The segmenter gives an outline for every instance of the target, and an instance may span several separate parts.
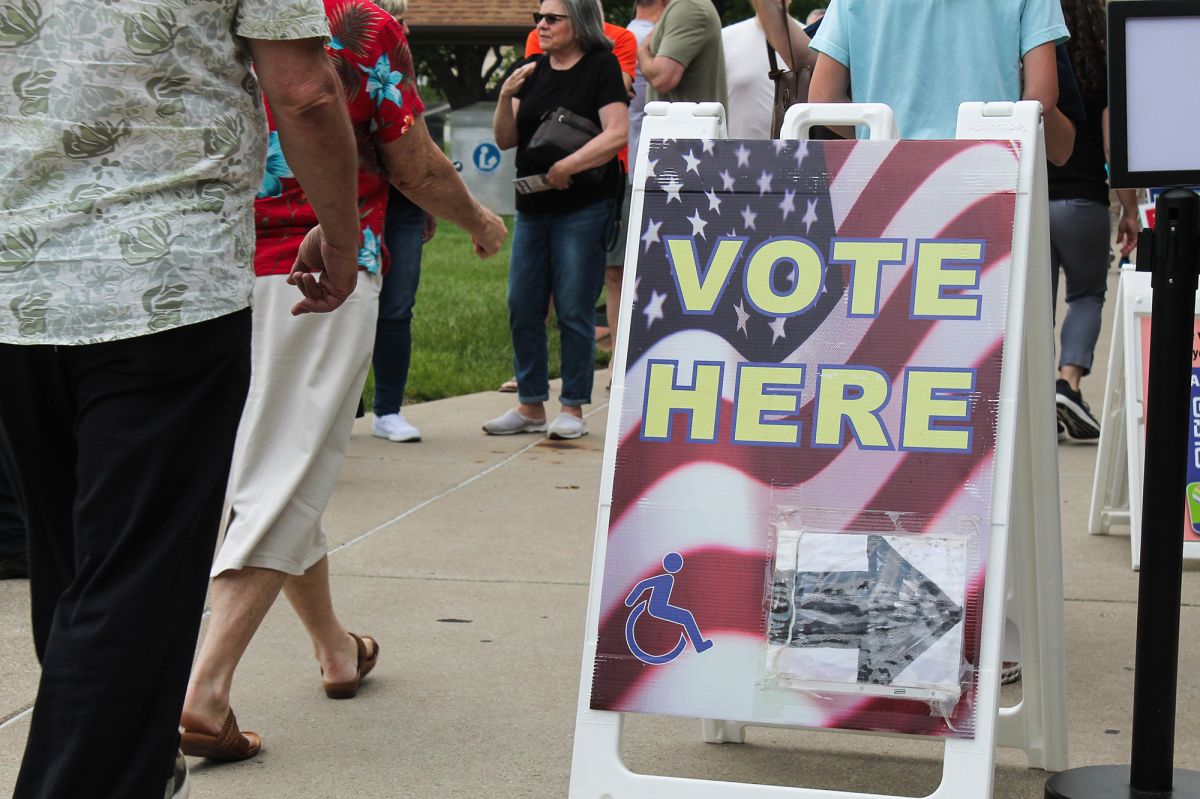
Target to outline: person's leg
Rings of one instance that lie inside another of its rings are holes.
[[[211,614],[204,640],[192,671],[180,720],[183,727],[190,731],[219,734],[230,710],[230,693],[235,670],[252,638],[271,607],[284,583],[285,573],[276,570],[248,567],[224,572],[212,580],[211,595]]]
[[[1069,202],[1061,211],[1063,217],[1054,225],[1060,235],[1063,271],[1066,279],[1066,297],[1067,311],[1062,325],[1059,364],[1060,374],[1077,391],[1080,379],[1091,371],[1095,347],[1100,333],[1101,317],[1107,286],[1107,249],[1111,233],[1107,207],[1095,201],[1078,200]]]
[[[61,590],[51,610],[45,586],[35,586],[35,624],[43,670],[25,754],[14,797],[161,796],[172,771],[179,739],[177,727],[207,586],[207,568],[215,541],[230,455],[249,376],[249,311],[130,340],[80,347],[49,348],[49,359],[31,370],[9,351],[0,356],[5,375],[39,387],[38,392],[0,392],[0,414],[30,529],[31,570],[36,584],[45,576]],[[45,496],[68,493],[66,522],[61,511],[47,512]],[[50,451],[65,460],[47,465]],[[54,571],[70,569],[65,580]]]
[[[284,584],[284,593],[308,632],[314,646],[314,653],[326,682],[343,682],[353,679],[357,672],[357,645],[337,616],[332,601],[327,557],[324,557],[299,576],[289,575]]]
[[[590,403],[594,371],[595,347],[595,305],[604,279],[604,227],[610,212],[610,201],[601,201],[585,208],[558,216],[551,235],[550,258],[553,277],[554,295],[561,337],[563,386],[560,399],[564,413],[581,417],[583,405]]]
[[[411,324],[416,293],[419,285],[425,212],[394,189],[390,195],[384,231],[384,239],[390,258],[389,272],[384,276],[380,294],[373,360],[375,383],[373,410],[377,418],[398,413],[403,404],[411,357]]]
[[[375,328],[379,278],[360,273],[357,289],[336,313],[292,318],[293,290],[282,276],[256,278],[253,359],[255,375],[239,430],[233,470],[227,491],[231,520],[213,568],[213,609],[205,639],[189,685],[182,721],[188,731],[218,733],[228,711],[230,688],[239,660],[289,574],[298,575],[326,555],[326,542],[319,522],[330,497],[349,442],[355,408],[366,375]],[[278,412],[302,397],[305,414]]]
[[[1080,386],[1080,379],[1090,372],[1101,325],[1101,314],[1106,292],[1109,236],[1110,232],[1108,213],[1103,204],[1085,199],[1052,202],[1051,225],[1052,238],[1056,237],[1066,284],[1066,312],[1061,329],[1061,346],[1059,356],[1059,378],[1056,382],[1056,409],[1061,437],[1080,442],[1095,442],[1100,435],[1100,425],[1084,399]]]
[[[627,182],[623,196],[621,208],[618,216],[619,234],[615,238],[615,242],[606,255],[604,282],[606,299],[605,304],[606,315],[614,356],[619,346],[618,331],[620,306],[623,277],[623,268],[627,238],[632,190],[631,184]]]
[[[552,262],[549,243],[555,217],[543,214],[526,214],[518,212],[515,220],[510,261],[508,296],[510,330],[513,344],[515,373],[518,381],[519,410],[527,417],[544,418],[543,403],[549,398],[547,338],[545,320],[550,295]]]
[[[27,555],[27,537],[23,518],[18,508],[14,489],[7,470],[4,457],[0,456],[0,579],[22,578],[28,576]]]

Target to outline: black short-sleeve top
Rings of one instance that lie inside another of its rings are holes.
[[[570,68],[561,70],[552,68],[548,56],[542,54],[530,59],[539,64],[516,95],[520,101],[516,119],[518,139],[516,165],[518,177],[545,173],[552,164],[535,161],[525,156],[525,150],[540,123],[544,113],[562,107],[581,115],[601,127],[599,109],[614,102],[629,103],[618,61],[610,50],[594,50],[586,53]],[[517,195],[516,206],[519,211],[530,213],[564,212],[578,209],[615,195],[615,181],[620,179],[618,162],[615,155],[609,165],[609,178],[601,184],[586,187],[572,186],[564,190],[549,190],[533,194]]]

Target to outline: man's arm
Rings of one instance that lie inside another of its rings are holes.
[[[770,45],[782,59],[789,69],[794,71],[800,67],[806,66],[813,67],[817,60],[817,53],[809,48],[809,38],[801,24],[789,15],[785,15],[779,0],[752,0],[756,15]]]
[[[654,55],[650,48],[651,34],[646,37],[638,48],[638,62],[643,75],[651,87],[660,94],[666,94],[673,90],[680,82],[684,73],[684,65],[670,57]]]
[[[1132,189],[1115,189],[1122,210],[1116,237],[1116,242],[1123,257],[1127,256],[1136,248],[1138,235],[1141,229],[1136,190]],[[1109,110],[1106,106],[1102,113],[1102,133],[1103,147],[1106,164],[1110,162],[1110,133]]]
[[[273,41],[249,39],[248,43],[254,61],[256,74],[269,102],[285,158],[300,183],[320,223],[302,245],[293,275],[288,279],[299,287],[305,298],[292,309],[294,314],[335,310],[352,292],[357,282],[357,258],[361,234],[357,210],[357,154],[354,136],[339,82],[319,39]],[[324,272],[322,279],[306,273]]]
[[[1054,42],[1046,42],[1028,51],[1022,59],[1023,73],[1023,83],[1022,100],[1038,100],[1042,103],[1044,131],[1048,161],[1058,166],[1065,164],[1073,150],[1075,134],[1074,124],[1057,108],[1059,95],[1058,74]]]
[[[819,53],[809,88],[808,101],[812,103],[848,103],[851,99],[849,93],[850,73],[847,67],[835,59],[823,53]],[[853,127],[845,126],[833,126],[828,128],[843,138],[855,138],[855,131]]]
[[[483,259],[500,250],[507,235],[505,224],[497,215],[482,206],[469,191],[447,157],[431,138],[423,118],[418,115],[408,132],[396,139],[379,145],[380,156],[391,183],[415,203],[428,212],[459,225],[471,235],[476,253]]]

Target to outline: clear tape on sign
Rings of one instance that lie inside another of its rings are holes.
[[[805,512],[806,524],[796,525],[795,512],[781,507],[774,532],[774,555],[770,593],[765,602],[767,635],[762,684],[764,688],[803,692],[811,702],[823,696],[895,697],[927,703],[932,714],[949,720],[975,672],[963,655],[970,579],[978,563],[979,526],[977,520],[962,519],[948,530],[924,532],[919,520],[900,514],[877,514],[870,522],[858,518],[852,531],[834,525],[836,513]]]

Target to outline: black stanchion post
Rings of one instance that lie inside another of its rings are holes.
[[[1193,328],[1197,275],[1200,270],[1200,196],[1189,190],[1173,189],[1161,194],[1156,204],[1156,227],[1139,238],[1138,271],[1152,271],[1153,296],[1143,491],[1142,540],[1133,713],[1131,766],[1102,766],[1073,769],[1052,777],[1045,786],[1045,799],[1099,799],[1200,798],[1200,773],[1173,768],[1182,570],[1182,534],[1184,519]]]

